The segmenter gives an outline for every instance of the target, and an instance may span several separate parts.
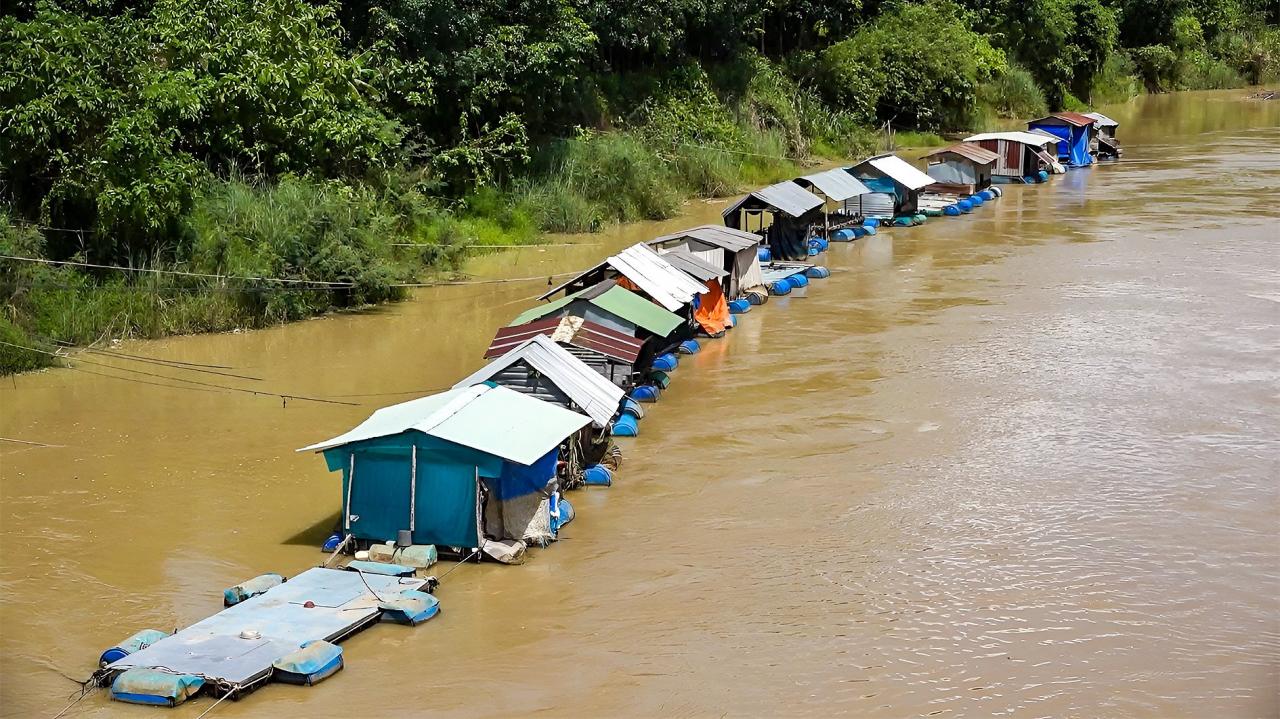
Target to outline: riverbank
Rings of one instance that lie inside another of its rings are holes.
[[[337,700],[410,716],[427,706],[439,717],[509,716],[512,712],[599,716],[772,715],[896,717],[948,710],[957,714],[1266,716],[1274,713],[1275,482],[1275,264],[1272,227],[1280,216],[1263,198],[1280,179],[1275,153],[1280,104],[1240,101],[1233,92],[1150,97],[1105,112],[1122,122],[1126,159],[1009,190],[979,212],[835,245],[823,256],[832,277],[744,314],[738,328],[682,361],[671,388],[648,416],[612,489],[575,494],[579,514],[560,543],[521,568],[469,564],[448,575],[446,612],[419,632],[376,631],[349,640],[350,664],[328,684],[310,691],[278,686],[218,707],[210,717],[327,717]],[[545,289],[544,281],[420,289],[410,301],[237,335],[201,335],[123,344],[122,354],[205,365],[258,377],[235,385],[364,403],[357,407],[152,385],[76,371],[32,373],[0,382],[0,436],[56,446],[0,444],[0,545],[0,579],[12,591],[0,610],[0,699],[14,716],[54,715],[103,649],[136,629],[184,627],[221,609],[221,589],[268,570],[288,572],[318,563],[342,490],[319,458],[291,451],[362,420],[372,409],[448,386],[475,370],[492,334]],[[633,242],[716,219],[723,204],[692,202],[670,221],[611,226],[572,247],[485,255],[467,268],[483,276],[522,277],[572,271]],[[518,672],[504,682],[477,682],[498,658],[516,667],[567,666],[574,672]],[[117,717],[122,707],[98,693],[75,707],[78,717]],[[1207,201],[1233,219],[1228,230],[1197,212]]]

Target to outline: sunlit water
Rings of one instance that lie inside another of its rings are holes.
[[[778,716],[1253,717],[1280,715],[1280,445],[1280,103],[1247,102],[1238,91],[1155,97],[1105,111],[1120,120],[1126,159],[1009,192],[976,213],[832,247],[829,279],[752,311],[728,337],[683,360],[671,389],[648,415],[615,487],[574,493],[579,515],[559,542],[522,567],[464,566],[444,580],[441,617],[417,629],[381,625],[347,642],[347,670],[312,690],[272,685],[210,716]],[[425,290],[415,302],[258,332],[124,344],[124,352],[233,366],[264,381],[201,380],[358,401],[358,407],[156,387],[67,370],[21,376],[0,385],[0,435],[64,447],[1,446],[0,714],[52,716],[103,650],[144,626],[172,630],[219,610],[221,588],[266,570],[294,573],[321,560],[316,548],[337,513],[338,483],[318,458],[291,450],[346,429],[377,406],[446,386],[476,367],[490,336],[546,284],[540,281]],[[715,222],[722,204],[691,203],[686,217],[586,239],[593,245],[511,253],[476,262],[477,273],[515,277],[546,275],[586,265],[611,249],[693,222]],[[68,715],[157,716],[92,695]],[[210,706],[203,699],[169,714],[190,719]],[[97,357],[95,361],[171,374],[178,372]]]

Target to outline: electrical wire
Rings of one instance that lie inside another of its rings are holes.
[[[85,351],[128,361],[144,363],[185,371],[198,372],[238,379],[257,381],[262,381],[262,378],[225,372],[197,367],[177,366],[170,364],[165,360],[119,354],[89,347]]]
[[[229,280],[265,281],[295,284],[305,284],[316,285],[322,288],[334,287],[349,288],[355,285],[350,282],[335,282],[316,280],[247,276],[224,275],[152,268],[136,268],[66,260],[53,260],[0,254],[0,259],[5,259],[51,265],[69,265],[97,269],[104,269],[128,272],[135,272],[181,276],[199,277],[208,279]]]

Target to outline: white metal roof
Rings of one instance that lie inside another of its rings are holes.
[[[717,279],[727,276],[728,272],[718,265],[706,261],[696,253],[684,250],[669,250],[659,255],[671,264],[695,279],[705,283],[710,280]],[[719,247],[713,251],[722,258],[722,251]]]
[[[1119,123],[1116,121],[1101,113],[1095,112],[1083,113],[1083,114],[1095,120],[1097,125],[1104,126],[1118,127]]]
[[[664,308],[673,312],[690,303],[695,296],[709,291],[705,285],[698,282],[660,257],[655,251],[643,243],[638,243],[623,250],[565,283],[543,294],[539,299],[546,299],[587,275],[606,266],[611,267],[632,282]]]
[[[895,181],[912,190],[920,189],[935,182],[933,178],[895,155],[890,154],[871,158],[866,162]]]
[[[539,333],[497,358],[470,376],[457,383],[454,388],[468,387],[487,381],[511,365],[523,360],[558,387],[600,427],[606,426],[617,409],[624,395],[624,391],[547,336]]]
[[[804,176],[792,181],[802,186],[807,183],[818,190],[830,200],[838,202],[871,192],[863,183],[841,168],[836,168],[822,172]]]
[[[1017,142],[1041,148],[1051,142],[1057,143],[1061,138],[1044,136],[1023,131],[1006,131],[1004,132],[994,132],[982,133],[964,138],[964,142],[976,142],[984,140],[1004,140]]]
[[[759,189],[745,196],[726,209],[722,214],[726,217],[737,211],[745,202],[754,197],[771,207],[797,218],[809,211],[821,206],[824,202],[819,198],[791,181],[787,181]]]
[[[318,451],[413,430],[525,465],[531,465],[574,432],[592,421],[586,416],[503,387],[479,384],[417,399],[379,409],[357,427],[337,437],[302,448],[297,451]]]

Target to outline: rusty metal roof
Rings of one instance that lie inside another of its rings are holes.
[[[959,155],[978,164],[991,164],[998,160],[999,154],[986,149],[976,144],[962,142],[933,151],[923,156],[926,158],[948,153]]]
[[[1047,121],[1056,120],[1060,120],[1076,127],[1086,127],[1095,123],[1095,119],[1086,115],[1079,113],[1067,111],[1062,111],[1040,118],[1033,120],[1027,122],[1028,126],[1032,126]]]
[[[629,364],[635,363],[643,345],[642,340],[579,317],[566,316],[542,319],[524,324],[499,329],[493,341],[485,353],[484,358],[488,359],[502,355],[537,335],[545,335],[556,341],[593,351]]]

